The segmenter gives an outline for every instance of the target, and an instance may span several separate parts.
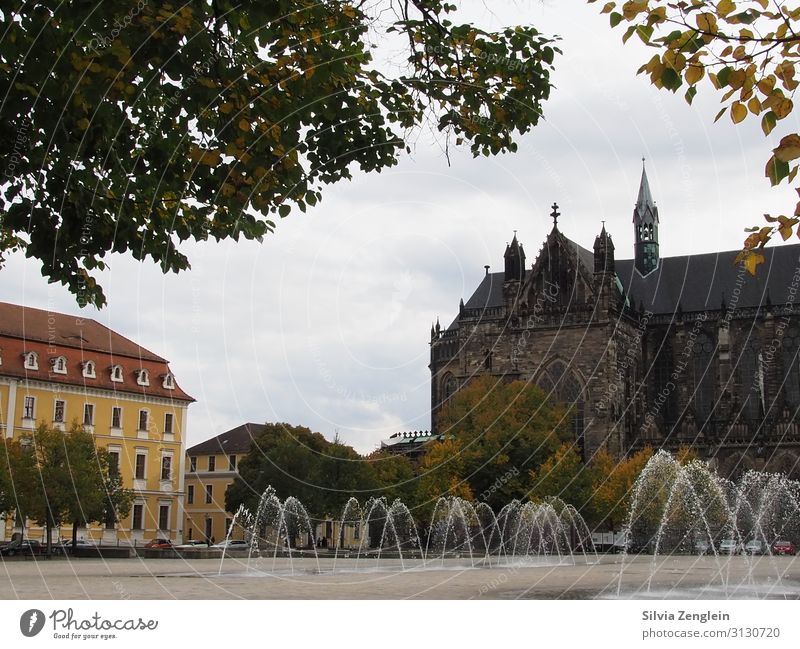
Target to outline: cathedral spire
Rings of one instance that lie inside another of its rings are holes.
[[[515,230],[513,240],[507,247],[504,255],[505,265],[504,281],[522,281],[525,277],[525,253],[523,247],[518,241]]]
[[[641,275],[646,275],[657,268],[659,263],[659,254],[658,231],[659,220],[658,209],[653,199],[645,167],[645,159],[642,158],[643,165],[638,196],[634,210],[633,219],[635,234],[635,266]]]

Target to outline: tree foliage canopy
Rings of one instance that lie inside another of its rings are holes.
[[[627,24],[623,42],[635,35],[647,45],[658,50],[638,71],[648,75],[653,85],[675,92],[685,89],[685,100],[691,104],[701,86],[720,92],[723,106],[716,116],[716,120],[727,114],[735,125],[749,118],[759,118],[765,136],[769,136],[781,120],[786,119],[794,110],[793,95],[800,82],[796,77],[800,54],[800,9],[768,0],[678,0],[628,0],[624,2],[606,2],[601,10],[609,15],[611,27]],[[795,231],[800,238],[800,201],[791,215],[765,216],[769,225],[751,227],[738,258],[752,274],[765,259],[759,250],[777,233],[786,241]],[[772,185],[796,180],[800,155],[800,133],[788,133],[782,137],[765,164],[765,173]]]
[[[110,252],[152,259],[166,272],[186,269],[190,263],[181,245],[186,240],[258,239],[275,229],[275,219],[319,203],[322,186],[352,177],[353,170],[376,171],[396,164],[417,127],[428,121],[467,145],[475,156],[515,150],[514,133],[526,133],[539,119],[551,86],[549,75],[557,48],[533,27],[514,27],[491,33],[459,20],[458,6],[439,0],[379,0],[369,3],[304,0],[255,1],[199,0],[182,4],[157,0],[123,3],[9,1],[3,5],[0,50],[0,145],[7,154],[2,158],[0,256],[17,249],[38,261],[47,280],[66,284],[81,304],[106,302],[93,273],[104,268]],[[405,65],[390,73],[374,62],[371,50],[389,35],[406,44]]]

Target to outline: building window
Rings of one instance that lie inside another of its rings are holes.
[[[197,470],[197,457],[190,457],[190,472],[196,472]]]
[[[694,342],[693,349],[692,367],[694,390],[693,400],[695,416],[699,422],[703,422],[710,417],[714,407],[715,393],[715,374],[713,366],[713,358],[715,347],[711,337],[707,333],[700,332]]]
[[[232,455],[230,456],[229,457],[229,471],[236,471],[237,461],[237,457],[236,455]]]
[[[159,505],[159,530],[169,530],[169,505]]]
[[[141,368],[137,370],[137,384],[143,386],[149,386],[149,372],[145,369]]]
[[[164,375],[163,380],[162,387],[173,391],[175,387],[173,374],[169,373]]]
[[[657,353],[653,371],[654,382],[651,397],[651,409],[656,408],[656,404],[660,404],[660,413],[668,426],[674,421],[676,413],[676,390],[673,382],[671,386],[671,376],[673,372],[673,351],[669,338],[664,338]]]
[[[188,529],[188,540],[192,540],[193,538],[193,528],[191,527],[191,523],[190,519],[187,519],[187,521],[186,525]]]
[[[232,523],[232,519],[226,517],[225,520],[225,533],[226,537],[228,536]]]
[[[84,405],[83,424],[86,426],[90,426],[94,424],[94,405],[87,403]]]
[[[121,429],[122,411],[121,407],[114,406],[112,409],[111,427],[117,429]]]
[[[213,501],[213,485],[206,485],[205,490],[205,503],[210,505]]]
[[[214,455],[210,455],[208,459],[208,471],[210,472],[214,472],[215,470],[215,459],[216,459]]]
[[[146,473],[146,454],[142,453],[136,453],[135,474],[135,478],[141,480],[145,479]]]
[[[139,413],[138,431],[148,431],[148,410],[140,410]]]
[[[144,504],[134,504],[133,509],[132,528],[135,530],[139,530],[143,529],[143,522]]]
[[[171,480],[171,464],[172,456],[163,456],[161,464],[161,480]]]
[[[123,382],[124,378],[122,365],[116,364],[111,366],[110,371],[110,377],[112,382]]]
[[[36,398],[32,396],[26,396],[24,399],[23,418],[28,419],[35,419],[35,404]]]
[[[164,421],[164,434],[173,434],[173,429],[174,415],[171,413],[166,413]]]
[[[189,485],[188,487],[187,485],[187,504],[194,504],[194,487],[193,485]]]
[[[58,423],[65,423],[65,400],[55,399],[53,422]]]
[[[27,370],[38,370],[38,354],[35,352],[26,352],[24,355],[24,368]]]
[[[571,428],[578,447],[578,451],[583,458],[584,454],[585,430],[585,420],[584,391],[580,382],[573,371],[569,371],[566,364],[560,360],[554,360],[537,379],[537,384],[546,394],[549,398],[567,405],[571,416]]]
[[[753,340],[749,340],[743,347],[737,364],[740,404],[741,411],[745,418],[752,420],[758,419],[762,417],[761,405],[764,401],[764,382],[763,365],[760,352],[756,347]]]
[[[113,451],[109,451],[108,455],[109,475],[112,476],[119,476],[120,456],[120,452],[115,450]]]
[[[96,378],[95,365],[94,361],[85,361],[82,365],[82,376],[85,378]]]
[[[212,522],[213,522],[211,518],[205,518],[205,534],[207,541],[212,541]]]
[[[53,373],[60,374],[67,374],[67,364],[65,356],[60,356],[52,359],[52,369]]]
[[[784,398],[784,402],[790,409],[794,410],[800,407],[800,361],[798,361],[798,350],[800,350],[800,331],[794,327],[790,327],[786,332],[783,338],[781,348],[781,354],[783,369],[783,375],[782,379]]]
[[[443,386],[443,401],[449,400],[455,393],[457,391],[458,385],[457,379],[453,375],[449,375],[444,379]]]

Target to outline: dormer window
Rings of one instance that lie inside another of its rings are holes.
[[[136,370],[137,378],[137,384],[141,386],[149,386],[149,372],[145,369],[141,368]]]
[[[82,376],[85,378],[96,378],[95,365],[94,361],[84,361],[82,364]]]
[[[163,378],[162,387],[166,389],[173,390],[175,389],[174,377],[171,372],[164,375]]]
[[[110,375],[111,381],[119,383],[123,382],[123,369],[121,365],[117,364],[111,366],[110,371]]]
[[[67,362],[65,356],[58,356],[58,357],[51,359],[52,372],[56,374],[67,374]]]
[[[23,354],[24,358],[24,368],[27,370],[38,370],[38,354],[32,351],[30,352],[26,352]]]

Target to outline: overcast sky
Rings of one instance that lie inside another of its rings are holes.
[[[653,54],[632,40],[623,47],[620,30],[611,31],[599,5],[551,0],[485,3],[467,0],[469,16],[484,28],[527,22],[563,38],[551,99],[544,106],[546,120],[520,141],[518,154],[472,160],[467,150],[451,152],[450,167],[434,139],[423,133],[398,167],[328,188],[320,205],[305,215],[293,212],[264,242],[206,243],[189,246],[192,270],[164,277],[153,265],[116,256],[102,279],[109,305],[100,312],[84,308],[85,313],[169,360],[178,381],[198,401],[190,409],[187,446],[246,422],[283,421],[307,426],[331,438],[337,430],[344,441],[367,453],[392,432],[430,428],[429,330],[437,316],[446,326],[483,277],[485,263],[500,271],[504,247],[517,229],[531,264],[552,223],[548,215],[553,201],[561,206],[560,230],[589,249],[604,219],[615,243],[617,259],[633,257],[632,211],[645,155],[652,192],[659,207],[661,256],[740,248],[744,226],[761,223],[763,213],[792,211],[797,197],[792,188],[772,189],[762,173],[769,149],[798,123],[781,124],[767,143],[756,119],[733,127],[726,116],[714,125],[718,97],[701,91],[691,108],[679,95],[653,89],[635,70]],[[36,264],[17,255],[0,274],[0,300],[70,313],[79,312],[74,299],[63,287],[46,285]]]

